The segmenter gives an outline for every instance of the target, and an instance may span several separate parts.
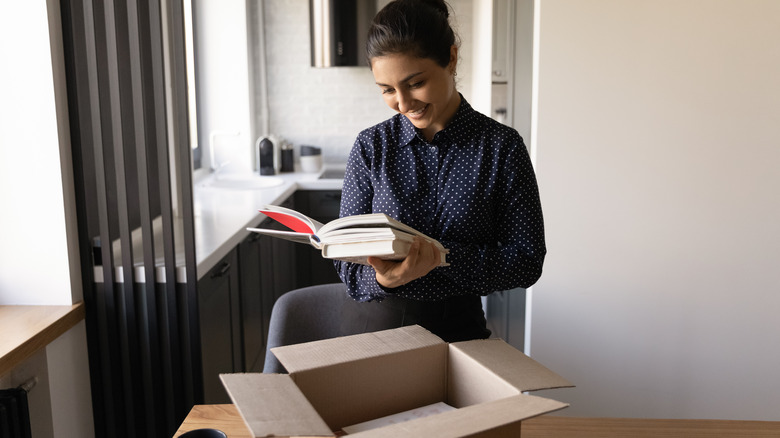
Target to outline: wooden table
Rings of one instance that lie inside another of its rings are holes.
[[[215,405],[195,405],[190,412],[174,436],[177,437],[188,431],[201,428],[215,428],[221,430],[227,434],[228,438],[253,438],[234,404],[217,404]]]
[[[709,420],[673,420],[651,419],[594,418],[562,417],[549,415],[523,421],[522,438],[647,438],[654,437],[709,438],[738,438],[780,437],[780,422]],[[229,438],[252,438],[235,406],[230,403],[220,405],[195,405],[174,436],[177,437],[187,431],[200,428],[217,428],[226,433]]]

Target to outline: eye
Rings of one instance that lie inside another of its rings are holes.
[[[419,88],[423,86],[424,85],[424,81],[418,81],[420,82],[416,82],[409,85],[409,87],[414,89],[415,88]]]
[[[382,90],[382,94],[390,94],[394,92],[395,90],[392,88],[385,88],[383,89]]]

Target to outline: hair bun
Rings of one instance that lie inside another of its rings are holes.
[[[447,3],[443,0],[420,0],[424,3],[432,7],[437,10],[447,18],[449,18],[449,9]]]
[[[390,54],[405,54],[420,58],[427,58],[435,61],[439,66],[446,67],[451,63],[452,46],[459,46],[459,41],[449,22],[450,7],[445,0],[394,0],[387,4],[376,14],[368,31],[366,45],[366,55],[370,65],[372,59]]]

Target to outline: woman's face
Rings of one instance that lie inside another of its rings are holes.
[[[442,67],[432,60],[403,54],[395,54],[372,58],[371,65],[376,84],[380,87],[384,100],[391,108],[407,117],[415,127],[420,130],[428,141],[432,140],[434,134],[443,129],[455,113],[460,103],[460,97],[455,88],[454,73],[457,60],[457,47],[452,47],[450,65]]]

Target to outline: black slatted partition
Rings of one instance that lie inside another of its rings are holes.
[[[96,436],[117,437],[172,436],[192,405],[203,401],[199,340],[192,193],[182,4],[178,1],[142,0],[76,0],[61,2],[70,121],[85,302],[87,313],[87,330]]]

